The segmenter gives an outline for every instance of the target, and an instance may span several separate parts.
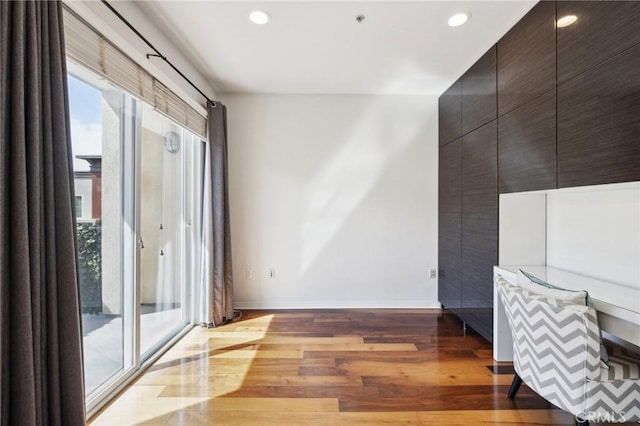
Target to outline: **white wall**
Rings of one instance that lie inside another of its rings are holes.
[[[123,241],[122,237],[123,221],[123,166],[122,162],[123,154],[122,134],[124,99],[120,90],[103,90],[102,95],[101,108],[102,112],[100,152],[102,156],[101,167],[101,198],[102,242],[101,250],[102,260],[102,293],[103,313],[121,316],[123,307],[122,293],[123,261]]]
[[[437,279],[428,279],[428,268],[437,266],[437,96],[263,95],[226,95],[223,100],[228,105],[230,192],[235,304],[240,308],[350,307],[437,307]],[[276,279],[267,278],[268,268],[276,268]],[[252,269],[253,277],[247,278],[245,270]]]
[[[551,191],[547,194],[547,265],[612,282],[640,288],[640,183],[596,186],[571,190]]]

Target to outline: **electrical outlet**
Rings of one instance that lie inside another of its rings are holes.
[[[430,268],[429,271],[429,278],[431,279],[435,279],[437,276],[437,268]]]
[[[268,270],[268,277],[271,279],[275,279],[276,275],[276,270],[273,268],[272,268]]]
[[[251,279],[253,277],[252,270],[250,269],[246,269],[245,272],[245,276],[247,279]]]

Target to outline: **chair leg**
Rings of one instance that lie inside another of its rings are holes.
[[[508,398],[512,399],[514,398],[522,383],[522,379],[519,377],[517,373],[514,376],[512,383],[508,391]]]

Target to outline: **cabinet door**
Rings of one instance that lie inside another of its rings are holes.
[[[461,138],[440,149],[439,158],[439,202],[438,267],[439,271],[438,288],[439,301],[448,309],[460,307],[460,277],[461,255],[461,171],[462,151]]]
[[[555,88],[556,78],[555,2],[541,1],[513,27],[497,44],[498,102],[498,116],[502,116],[519,106]]]
[[[557,188],[556,169],[556,92],[554,88],[542,96],[506,114],[498,119],[498,139],[499,193],[552,189]]]
[[[562,84],[558,88],[558,187],[567,187],[633,181],[640,181],[640,44],[632,48]]]
[[[490,341],[492,340],[493,273],[493,266],[497,264],[498,256],[498,205],[497,182],[497,121],[493,121],[463,137],[462,152],[462,245],[461,302],[462,318],[474,329]]]
[[[439,97],[439,146],[443,146],[461,136],[461,85],[459,79]]]
[[[462,108],[462,134],[465,134],[495,119],[497,115],[496,92],[496,48],[494,46],[480,58],[461,78]]]
[[[640,2],[636,1],[558,1],[557,6],[557,13],[558,19],[570,15],[575,15],[578,19],[573,25],[557,28],[557,44],[558,82],[561,83],[607,60],[640,42]]]

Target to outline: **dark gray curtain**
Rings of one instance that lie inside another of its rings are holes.
[[[219,102],[208,106],[208,127],[209,141],[206,152],[205,171],[203,226],[204,238],[203,275],[202,297],[204,302],[202,324],[209,326],[218,326],[233,319],[233,286],[228,189],[227,138],[226,107]]]
[[[61,2],[53,1],[0,1],[0,334],[1,392],[0,403],[1,425],[81,425],[85,423],[81,322],[77,270],[72,160],[70,143],[66,72]]]

